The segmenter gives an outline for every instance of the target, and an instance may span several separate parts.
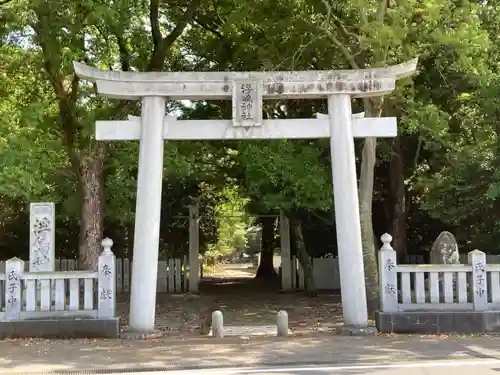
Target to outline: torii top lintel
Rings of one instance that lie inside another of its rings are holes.
[[[234,85],[247,81],[258,82],[261,86],[262,96],[267,99],[278,98],[322,98],[332,94],[346,93],[356,97],[367,97],[385,95],[393,90],[397,79],[409,76],[415,72],[418,59],[414,59],[392,67],[351,70],[344,70],[269,72],[138,72],[110,71],[93,68],[81,63],[74,62],[74,68],[77,75],[82,78],[96,83],[98,93],[111,98],[136,100],[146,96],[165,96],[174,100],[206,100],[231,99]]]

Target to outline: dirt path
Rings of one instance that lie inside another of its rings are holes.
[[[250,289],[245,290],[246,285],[227,285],[224,293],[211,294],[217,287],[213,285],[204,288],[206,293],[198,296],[188,295],[177,295],[159,294],[157,298],[156,320],[158,329],[162,330],[166,335],[187,336],[191,337],[199,335],[198,329],[200,312],[204,311],[211,306],[215,305],[224,313],[224,324],[229,325],[265,325],[276,324],[276,313],[280,310],[286,310],[289,316],[289,325],[293,332],[299,334],[330,331],[342,321],[342,311],[339,295],[325,294],[310,298],[301,293],[295,293],[285,294],[277,292],[264,293]],[[127,328],[128,320],[128,296],[122,296],[123,302],[117,305],[117,311],[121,318],[123,328]]]

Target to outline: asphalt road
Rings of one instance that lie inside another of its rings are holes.
[[[301,366],[283,367],[275,366],[267,368],[244,368],[197,370],[173,371],[158,373],[141,373],[141,375],[250,375],[269,375],[273,374],[288,375],[359,375],[363,374],[378,375],[468,375],[472,373],[477,373],[483,375],[500,375],[500,360],[452,360],[454,361],[413,362],[393,364],[385,364],[341,365]],[[120,375],[140,375],[139,374],[122,374]]]

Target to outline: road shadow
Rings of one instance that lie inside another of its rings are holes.
[[[378,363],[389,364],[404,361],[420,361],[458,359],[500,359],[500,342],[495,338],[443,338],[426,336],[366,337],[350,337],[334,336],[330,334],[310,337],[278,339],[274,338],[260,338],[245,340],[237,338],[228,338],[217,340],[205,338],[195,339],[170,338],[148,341],[93,340],[11,340],[0,342],[1,359],[0,364],[4,371],[28,372],[33,371],[72,371],[114,369],[131,370],[141,368],[168,368],[173,369],[177,366],[191,368],[222,366],[300,365],[313,364],[323,365],[330,364],[340,365]],[[367,369],[349,371],[349,373],[367,373]]]

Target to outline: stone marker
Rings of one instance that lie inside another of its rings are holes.
[[[439,235],[433,244],[430,250],[430,264],[460,264],[460,261],[457,242],[455,236],[451,233],[443,230]],[[439,288],[441,297],[445,295],[446,292],[444,288],[444,275],[440,272],[439,279]],[[453,273],[452,281],[453,285],[455,289],[457,277],[456,273]]]
[[[282,337],[288,336],[288,315],[286,311],[282,310],[277,313],[277,336]]]
[[[460,264],[460,261],[458,249],[458,245],[455,236],[451,233],[446,231],[442,231],[439,235],[433,244],[430,250],[430,264]]]
[[[212,313],[212,337],[217,338],[222,338],[224,337],[223,316],[222,312],[218,310],[217,310]]]

